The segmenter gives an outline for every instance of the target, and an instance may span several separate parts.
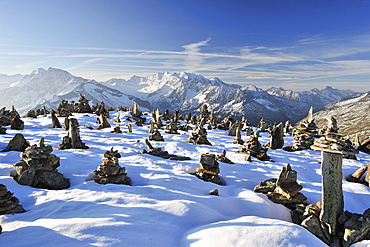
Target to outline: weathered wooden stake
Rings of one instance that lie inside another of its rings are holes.
[[[320,215],[320,219],[323,225],[327,227],[329,232],[331,236],[335,236],[337,232],[338,217],[343,214],[344,202],[343,198],[342,183],[342,154],[322,151],[322,177],[323,183],[322,192],[322,209]]]

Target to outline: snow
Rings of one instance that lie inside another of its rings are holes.
[[[142,127],[133,125],[133,133],[128,133],[125,120],[120,124],[123,134],[110,133],[110,129],[97,130],[96,116],[92,114],[73,114],[80,124],[81,138],[91,148],[83,150],[58,150],[58,144],[66,133],[65,129],[51,129],[51,118],[47,116],[30,119],[24,118],[25,130],[7,130],[7,134],[0,136],[0,150],[4,149],[16,133],[22,133],[31,144],[36,144],[40,137],[45,137],[45,143],[53,147],[53,153],[62,159],[58,171],[71,180],[71,187],[65,190],[53,190],[37,189],[17,184],[9,175],[14,163],[18,162],[20,152],[0,152],[0,183],[5,185],[18,199],[27,212],[20,214],[0,215],[0,224],[4,230],[0,237],[0,246],[256,246],[325,246],[322,242],[302,227],[291,222],[289,210],[284,206],[271,202],[265,195],[254,193],[253,188],[264,180],[277,177],[284,166],[289,163],[298,174],[298,182],[304,187],[302,193],[308,197],[308,203],[315,203],[321,199],[321,188],[320,151],[307,150],[291,153],[280,150],[269,150],[268,155],[276,162],[265,162],[254,159],[252,163],[244,160],[245,156],[236,153],[240,145],[232,144],[233,137],[227,135],[227,131],[219,130],[208,130],[208,139],[214,146],[195,145],[187,143],[190,132],[179,131],[181,135],[172,135],[161,132],[166,142],[152,142],[153,147],[160,147],[172,154],[191,157],[190,161],[175,161],[167,160],[145,154],[139,154],[139,150],[146,149],[143,140],[149,136],[147,126]],[[128,174],[132,181],[132,186],[108,184],[102,185],[85,179],[101,164],[102,154],[113,146],[121,154],[120,165],[125,167]],[[219,154],[225,149],[228,158],[236,163],[231,165],[220,162],[220,175],[226,182],[225,187],[205,182],[190,174],[199,166],[200,154],[207,153]],[[346,210],[355,213],[363,213],[370,205],[370,188],[343,180],[343,186]],[[345,177],[370,162],[370,155],[360,153],[357,160],[343,160],[343,173]],[[221,196],[212,196],[207,193],[214,189],[218,189]],[[111,112],[110,124],[115,127],[114,120],[118,113]],[[263,133],[260,142],[264,144],[268,141],[267,133]],[[285,139],[286,145],[291,145],[293,139],[289,135]],[[368,246],[370,241],[363,241],[354,246]],[[127,118],[128,112],[121,112],[121,121]],[[59,118],[60,122],[64,122],[64,118]],[[95,127],[91,131],[88,126]]]

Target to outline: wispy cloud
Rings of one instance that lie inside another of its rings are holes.
[[[34,62],[24,63],[16,65],[15,68],[18,69],[34,69],[35,66],[40,65],[46,63],[46,61],[36,61]]]
[[[104,58],[92,58],[94,59],[89,59],[79,63],[76,65],[72,67],[67,68],[67,70],[73,70],[83,67],[87,65],[92,64],[99,61],[106,59]]]

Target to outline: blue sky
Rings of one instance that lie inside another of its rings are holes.
[[[175,72],[184,71],[202,74],[206,77],[218,77],[225,82],[243,85],[251,84],[264,88],[273,86],[300,91],[315,88],[321,89],[327,85],[342,89],[350,89],[368,92],[370,76],[370,0],[331,0],[242,0],[238,1],[204,0],[34,0],[0,0],[0,74],[29,74],[35,69],[53,67],[67,70],[77,76],[102,81],[112,78],[120,78],[129,79],[132,75],[144,76],[163,71]]]

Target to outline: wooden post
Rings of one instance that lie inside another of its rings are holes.
[[[322,192],[322,209],[320,215],[320,219],[323,225],[327,227],[330,234],[332,236],[336,235],[337,231],[338,217],[343,214],[344,202],[343,198],[342,183],[342,154],[330,152],[322,151],[322,177],[323,183]]]

